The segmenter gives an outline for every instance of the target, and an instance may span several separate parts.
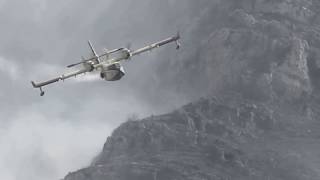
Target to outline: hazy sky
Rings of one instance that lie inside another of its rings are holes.
[[[38,81],[53,77],[64,71],[64,67],[79,60],[81,56],[85,56],[90,53],[85,40],[89,39],[96,44],[96,51],[100,51],[105,47],[110,49],[125,45],[130,42],[136,48],[172,35],[185,23],[178,25],[174,23],[176,17],[188,7],[184,5],[179,6],[180,10],[176,11],[166,7],[178,2],[174,0],[163,1],[163,7],[156,7],[150,2],[144,3],[128,0],[110,6],[112,0],[57,0],[53,1],[43,0],[0,0],[0,79],[1,83],[0,96],[0,179],[11,180],[23,179],[28,180],[47,180],[63,178],[67,173],[88,165],[92,159],[101,149],[106,138],[114,128],[134,114],[142,117],[168,111],[179,106],[188,100],[179,97],[176,93],[161,89],[157,91],[150,91],[157,81],[157,77],[152,73],[157,63],[155,61],[162,60],[158,56],[165,53],[178,56],[173,45],[139,56],[132,61],[124,64],[127,74],[120,82],[104,82],[92,76],[68,80],[45,88],[46,94],[43,98],[39,96],[39,91],[31,87],[30,80]],[[144,94],[145,89],[149,89],[148,94]],[[158,14],[167,14],[162,16]]]

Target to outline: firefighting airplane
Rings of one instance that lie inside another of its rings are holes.
[[[83,65],[80,69],[67,73],[60,75],[62,76],[47,81],[36,83],[33,81],[31,81],[33,88],[40,88],[40,96],[43,96],[44,94],[42,87],[62,80],[63,81],[71,77],[76,77],[77,75],[87,73],[87,72],[98,71],[100,72],[100,77],[107,81],[116,81],[121,79],[125,74],[123,67],[120,63],[124,60],[130,60],[134,56],[151,50],[167,44],[172,42],[176,42],[176,49],[180,49],[180,44],[178,40],[180,39],[180,35],[178,32],[177,35],[155,43],[145,47],[132,51],[128,48],[120,48],[109,51],[107,49],[102,55],[98,55],[94,49],[92,44],[88,40],[88,43],[92,52],[92,56],[90,58],[86,59],[83,58],[82,61],[67,66],[67,69],[79,65]]]

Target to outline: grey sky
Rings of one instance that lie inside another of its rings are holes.
[[[89,39],[95,43],[96,49],[100,51],[105,47],[110,49],[125,45],[130,42],[136,48],[172,35],[178,30],[188,27],[188,19],[191,14],[186,11],[190,10],[187,3],[183,3],[177,6],[178,2],[174,0],[170,0],[159,3],[152,1],[139,1],[127,0],[120,3],[103,0],[58,0],[54,1],[42,0],[0,0],[0,79],[1,83],[0,96],[0,179],[12,180],[23,179],[29,180],[52,179],[62,178],[67,172],[77,169],[89,164],[92,159],[100,150],[106,138],[114,128],[133,114],[137,114],[141,117],[168,111],[175,108],[189,100],[166,88],[160,89],[156,86],[160,79],[152,71],[160,71],[157,67],[163,58],[178,57],[173,45],[137,57],[130,62],[124,64],[127,74],[120,82],[106,82],[90,78],[81,77],[56,84],[46,88],[47,93],[45,97],[39,98],[39,92],[31,87],[30,80],[44,80],[63,72],[65,66],[79,60],[82,55],[86,56],[90,53],[85,40]],[[171,70],[165,68],[164,73]]]

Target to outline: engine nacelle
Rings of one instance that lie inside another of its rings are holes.
[[[100,77],[105,80],[108,81],[116,81],[121,79],[125,74],[123,67],[119,64],[115,64],[104,68],[103,69],[100,74]]]

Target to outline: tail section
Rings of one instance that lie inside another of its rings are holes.
[[[94,49],[93,45],[92,44],[89,40],[88,42],[88,46],[89,45],[92,52],[92,56],[95,57],[97,57],[98,56]]]
[[[95,62],[95,64],[98,64],[100,61],[98,54],[96,53],[92,44],[89,40],[88,43],[92,52],[92,57],[94,58]]]

